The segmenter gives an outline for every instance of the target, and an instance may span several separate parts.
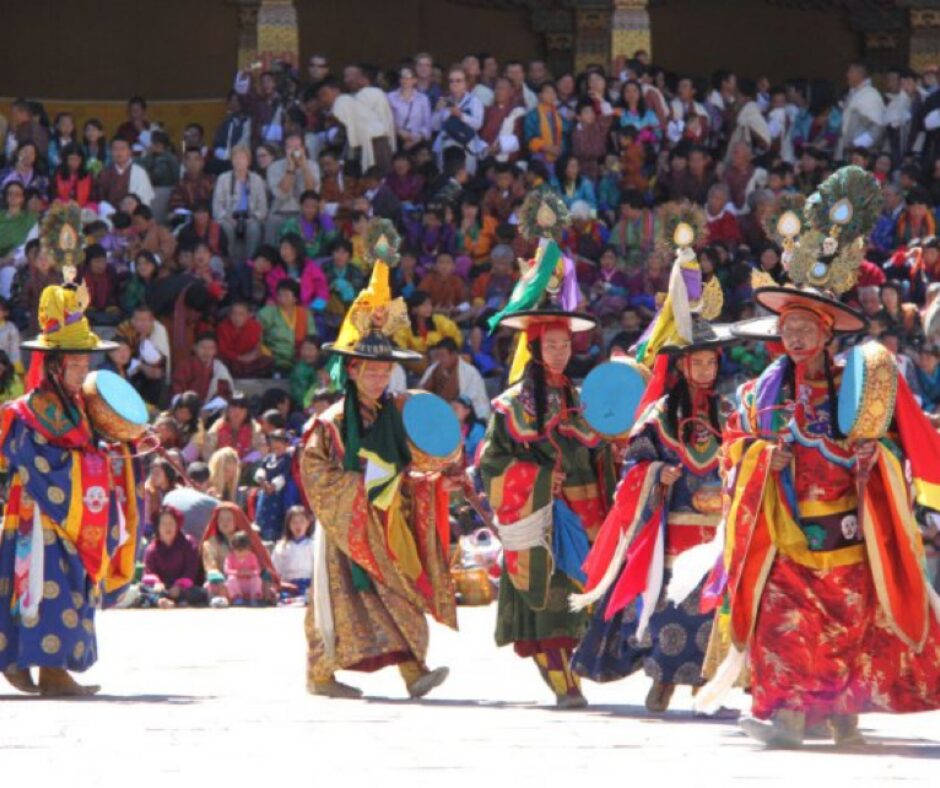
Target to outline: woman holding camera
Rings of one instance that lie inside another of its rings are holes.
[[[232,152],[232,170],[221,174],[216,183],[213,199],[213,214],[225,233],[232,258],[236,263],[241,263],[254,253],[260,244],[264,222],[268,212],[268,204],[265,182],[260,176],[250,170],[251,152],[246,146],[236,146]]]

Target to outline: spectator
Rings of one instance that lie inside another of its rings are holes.
[[[754,190],[763,188],[766,182],[767,174],[764,169],[756,166],[753,162],[753,156],[751,146],[746,142],[740,141],[729,147],[729,160],[722,177],[724,183],[728,188],[729,198],[736,212],[742,214],[748,211],[747,199]]]
[[[149,177],[145,169],[132,161],[131,143],[125,137],[117,136],[110,142],[111,162],[103,168],[97,179],[98,199],[118,208],[122,200],[130,194],[135,194],[143,205],[149,206],[154,197],[154,191]]]
[[[25,143],[31,144],[40,158],[46,159],[50,142],[49,132],[34,110],[34,105],[29,101],[21,98],[14,101],[11,105],[10,138],[15,146],[21,146]]]
[[[61,273],[54,267],[52,258],[41,250],[38,238],[27,242],[25,247],[26,251],[27,264],[16,273],[10,287],[11,305],[17,317],[18,326],[25,328],[31,337],[39,333],[38,316],[38,309],[42,291],[46,286],[62,283]],[[0,275],[15,270],[11,265],[0,270]]]
[[[204,575],[197,547],[183,531],[183,513],[173,507],[164,505],[159,512],[154,538],[146,548],[143,555],[144,571],[142,582],[145,605],[153,604],[164,609],[180,607],[205,605],[207,600],[203,587]]]
[[[115,272],[109,265],[106,251],[99,245],[95,244],[85,249],[85,261],[82,271],[82,278],[88,289],[89,303],[86,313],[93,324],[115,326],[120,322],[121,316],[119,305],[118,282]]]
[[[291,279],[285,279],[278,283],[275,294],[276,304],[267,305],[259,311],[258,318],[262,326],[264,346],[272,353],[275,372],[283,375],[289,374],[295,363],[301,342],[308,336],[317,334],[314,316],[305,305],[299,303],[301,294],[300,284]]]
[[[17,372],[14,365],[8,353],[4,350],[0,350],[0,403],[5,403],[22,396],[24,392],[23,379]]]
[[[300,200],[303,194],[317,191],[320,187],[320,175],[317,163],[308,159],[301,134],[292,132],[286,136],[284,157],[279,159],[270,165],[266,174],[268,188],[273,197],[265,226],[265,238],[267,243],[273,243],[280,235],[281,228],[288,220],[296,220],[300,213]]]
[[[408,206],[414,206],[420,202],[425,183],[422,177],[412,171],[411,159],[405,153],[399,152],[392,157],[392,168],[390,173],[385,179],[385,184],[400,201]]]
[[[173,259],[176,249],[177,242],[172,232],[166,227],[157,223],[152,210],[147,205],[141,205],[134,211],[132,222],[134,234],[129,243],[127,250],[131,257],[136,258],[138,252],[147,251],[159,256],[160,260],[169,261]]]
[[[147,172],[154,187],[175,187],[180,180],[180,162],[172,150],[172,146],[168,135],[159,129],[152,132],[147,152],[140,160],[140,164]]]
[[[572,154],[578,162],[580,170],[590,181],[596,181],[600,174],[601,166],[608,148],[608,140],[611,124],[614,119],[614,115],[597,116],[592,101],[582,99],[577,106],[577,116],[576,123],[572,131]]]
[[[313,336],[308,336],[301,343],[298,360],[290,374],[290,380],[291,396],[298,406],[304,409],[308,408],[310,398],[315,390],[329,383],[328,375],[324,368],[320,353],[320,345],[318,339]]]
[[[132,362],[130,375],[132,382],[146,401],[156,405],[161,401],[165,386],[170,378],[170,348],[168,335],[165,327],[155,319],[154,311],[147,304],[136,307],[130,319],[120,324],[116,332],[127,339],[131,347],[136,364]]]
[[[440,85],[433,78],[434,65],[432,56],[428,53],[420,53],[415,56],[414,61],[416,80],[416,86],[419,91],[426,96],[431,107],[435,107],[442,94]]]
[[[629,267],[635,267],[641,265],[652,251],[655,241],[656,220],[639,191],[629,190],[622,195],[619,210],[619,219],[612,229],[608,240],[616,251],[619,258]]]
[[[10,319],[11,315],[11,305],[8,299],[0,297],[0,351],[7,353],[7,366],[13,368],[18,375],[24,372],[21,356],[20,346],[21,338],[18,328]]]
[[[443,315],[434,313],[430,297],[426,291],[418,289],[408,300],[410,326],[399,330],[394,337],[395,343],[400,347],[426,354],[430,348],[436,345],[445,337],[450,337],[459,348],[463,345],[463,338],[457,325],[449,318]],[[423,359],[412,365],[416,372],[423,372],[427,364]]]
[[[936,416],[940,407],[940,362],[940,348],[933,344],[922,343],[916,355],[916,366],[914,380],[915,384],[914,389],[915,393],[919,398],[922,409],[935,418],[933,420],[936,426]]]
[[[240,392],[235,392],[229,400],[222,418],[218,419],[206,433],[205,456],[210,457],[210,468],[212,468],[211,458],[218,449],[230,447],[235,450],[241,463],[245,465],[256,463],[260,460],[265,446],[263,433],[257,422],[251,418],[247,396]]]
[[[127,109],[128,119],[118,127],[116,135],[128,141],[131,146],[142,150],[149,146],[152,127],[147,115],[147,102],[143,97],[135,96],[128,100]]]
[[[96,118],[91,118],[85,122],[83,130],[83,138],[81,144],[81,148],[85,158],[87,170],[92,176],[97,177],[104,168],[110,164],[110,150],[104,132],[103,124]]]
[[[330,292],[330,299],[327,310],[334,316],[337,326],[358,292],[362,289],[365,284],[364,276],[359,268],[351,264],[352,245],[343,238],[334,243],[331,254],[331,258],[322,265],[323,272],[326,277]]]
[[[450,401],[452,407],[460,425],[463,442],[463,456],[467,465],[472,466],[476,464],[477,451],[484,438],[486,429],[486,422],[475,411],[473,404],[467,396],[460,396]]]
[[[146,306],[148,291],[158,276],[159,262],[157,256],[150,252],[141,250],[136,256],[132,275],[122,284],[120,300],[121,309],[124,314],[132,314],[138,306]]]
[[[490,400],[482,377],[477,368],[462,359],[459,354],[459,348],[453,337],[445,336],[431,348],[431,364],[424,373],[419,384],[421,388],[437,395],[450,402],[464,396],[471,404],[478,419],[487,420],[490,414]]]
[[[333,124],[326,132],[326,138],[329,145],[336,150],[349,150],[346,158],[359,161],[363,170],[378,162],[375,140],[385,140],[386,129],[383,120],[372,111],[366,103],[358,101],[351,95],[343,94],[338,83],[333,78],[327,78],[317,86],[317,97],[322,107],[330,113]],[[382,156],[387,149],[387,144],[380,142],[378,154]],[[390,158],[384,162],[387,169]]]
[[[599,257],[598,265],[590,270],[580,283],[588,294],[590,301],[590,312],[603,320],[620,315],[629,303],[630,287],[627,277],[617,266],[617,253],[613,247],[608,246],[603,249]]]
[[[210,169],[213,174],[218,175],[230,168],[233,150],[238,147],[244,147],[250,149],[252,145],[252,135],[251,120],[245,110],[237,91],[231,90],[227,97],[225,117],[215,133],[213,140],[213,155]]]
[[[579,159],[574,156],[564,155],[558,161],[558,165],[556,169],[557,177],[552,179],[552,185],[561,195],[564,202],[570,209],[574,203],[579,201],[586,202],[594,211],[598,207],[594,187],[590,179],[581,174]]]
[[[219,323],[217,331],[219,357],[235,378],[253,378],[269,376],[273,369],[273,360],[263,344],[263,329],[258,319],[252,315],[247,303],[240,301],[233,304],[227,317]]]
[[[636,129],[638,141],[644,145],[651,145],[658,149],[663,133],[659,119],[654,110],[647,106],[642,87],[637,80],[627,80],[621,89],[621,96],[622,110],[619,116],[619,124],[622,129],[630,127]]]
[[[568,125],[558,110],[557,103],[557,92],[553,83],[546,82],[540,86],[537,105],[524,116],[523,132],[527,150],[538,160],[544,163],[550,174],[554,173],[555,164],[567,150]]]
[[[265,182],[259,175],[250,171],[251,155],[249,148],[238,146],[232,152],[232,170],[221,174],[216,183],[213,198],[213,217],[218,221],[226,235],[228,248],[236,261],[241,262],[255,253],[261,241],[263,225],[267,215],[268,205]]]
[[[275,75],[269,71],[262,72],[258,77],[257,88],[252,90],[253,68],[245,68],[235,76],[234,90],[240,96],[250,121],[252,147],[264,142],[281,143],[284,135],[285,107],[278,92]]]
[[[885,122],[885,106],[880,92],[872,85],[866,66],[858,61],[849,65],[846,76],[849,90],[842,118],[841,135],[836,153],[838,158],[842,158],[848,147],[858,147],[876,150],[883,142]]]
[[[19,145],[13,157],[13,164],[0,172],[0,188],[11,182],[19,183],[26,190],[34,190],[45,197],[49,191],[49,181],[42,173],[37,160],[37,147],[31,142],[24,142]]]
[[[290,449],[290,440],[285,430],[275,429],[267,435],[268,450],[254,474],[254,481],[260,488],[256,508],[255,517],[262,539],[267,542],[274,542],[283,535],[286,489],[292,483],[291,470],[293,455]]]
[[[195,249],[199,244],[204,244],[208,249],[213,261],[213,270],[222,273],[228,269],[225,264],[228,259],[228,239],[220,224],[212,218],[210,204],[206,202],[194,204],[190,219],[180,230],[178,234],[179,247]]]
[[[706,213],[709,243],[725,244],[733,247],[742,242],[742,234],[735,214],[734,207],[729,198],[730,194],[727,186],[723,183],[716,183],[709,189],[706,207]]]
[[[305,248],[305,257],[312,259],[326,256],[332,244],[339,235],[332,220],[329,215],[321,211],[320,195],[315,190],[309,190],[302,193],[299,200],[300,212],[297,216],[289,218],[282,226],[280,232],[280,238],[284,238],[290,234],[295,234],[301,237]]]
[[[895,233],[895,242],[899,245],[906,245],[916,238],[925,238],[936,235],[937,230],[935,217],[931,209],[929,193],[923,187],[917,186],[909,191],[906,198],[907,207],[901,211],[897,221]]]
[[[538,103],[538,98],[525,82],[525,73],[523,65],[520,61],[516,60],[506,61],[504,73],[512,88],[514,104],[528,111],[534,109]]]
[[[144,534],[149,537],[153,535],[157,522],[158,515],[163,505],[163,497],[178,485],[178,473],[168,459],[158,458],[152,462],[149,473],[145,482],[143,495],[144,511]]]
[[[739,144],[746,145],[750,151],[756,151],[765,152],[771,147],[772,134],[761,108],[756,99],[756,87],[753,80],[741,79],[738,83],[740,107],[735,120],[735,126],[730,139],[728,148],[732,155]]]
[[[196,464],[202,453],[205,435],[205,431],[200,415],[202,407],[202,400],[195,391],[187,391],[173,398],[170,414],[178,424],[180,438],[180,450],[182,458],[187,464]],[[209,471],[207,466],[205,484],[201,489],[208,489]],[[187,471],[191,482],[195,485],[198,481]]]
[[[477,134],[483,123],[484,109],[478,98],[468,91],[466,75],[461,66],[451,68],[448,74],[449,94],[440,98],[435,105],[432,120],[432,130],[438,133],[434,145],[434,150],[442,164],[444,151],[450,148],[459,148],[467,152],[467,167],[471,173],[475,171],[476,154],[482,149]]]
[[[449,252],[439,252],[436,257],[434,268],[421,281],[419,289],[427,293],[430,297],[433,310],[449,317],[453,317],[466,311],[468,304],[469,295],[466,283],[455,271],[455,263],[454,258]]]
[[[397,196],[387,184],[385,179],[378,166],[372,166],[363,173],[361,184],[363,191],[362,198],[366,200],[371,208],[371,216],[389,219],[397,223],[401,210],[401,204]]]
[[[225,584],[229,603],[236,606],[249,606],[254,607],[260,605],[263,599],[263,584],[261,574],[261,563],[252,550],[252,541],[246,532],[236,532],[231,538],[229,551],[224,562]]]
[[[356,101],[365,106],[371,116],[377,119],[381,133],[372,137],[372,144],[375,160],[372,165],[363,165],[363,171],[369,170],[369,166],[378,166],[381,175],[386,174],[390,167],[391,157],[396,148],[396,124],[388,97],[385,92],[374,85],[378,71],[374,66],[361,64],[347,67],[343,73],[348,88],[354,95]]]
[[[80,207],[85,208],[92,202],[94,191],[94,184],[92,176],[86,171],[85,158],[81,148],[75,143],[65,144],[59,151],[60,162],[53,177],[51,195],[53,199],[76,202]]]
[[[185,151],[183,157],[183,175],[174,186],[169,198],[168,207],[170,211],[178,213],[193,212],[198,205],[208,204],[212,201],[215,182],[215,178],[205,172],[205,158],[200,148],[192,147]]]
[[[413,149],[418,143],[429,141],[431,136],[431,107],[427,97],[417,89],[417,77],[413,67],[406,65],[399,70],[399,88],[388,95],[388,100],[394,119],[394,123],[399,146],[406,151]]]
[[[229,603],[225,580],[226,575],[224,570],[227,558],[233,550],[235,535],[241,534],[248,539],[248,548],[258,562],[262,584],[262,598],[272,602],[276,600],[276,590],[280,580],[267,551],[253,530],[245,513],[234,504],[224,502],[219,504],[208,525],[200,546],[200,552],[207,581],[210,603],[214,607],[227,607]],[[244,539],[239,539],[242,549],[244,557]]]
[[[507,222],[525,194],[525,190],[516,178],[513,167],[508,164],[500,164],[496,167],[493,185],[488,188],[484,196],[482,206],[484,215],[492,216],[499,223]]]
[[[188,391],[194,391],[205,403],[217,397],[224,399],[230,398],[234,389],[234,383],[231,374],[222,361],[217,357],[218,346],[215,334],[205,333],[197,337],[192,356],[181,364],[173,373],[172,394],[181,394]]]
[[[212,452],[208,462],[210,474],[210,479],[208,492],[219,500],[242,504],[239,487],[241,472],[241,462],[237,451],[230,446],[225,446]]]
[[[38,216],[26,208],[26,193],[24,187],[17,181],[10,181],[3,188],[3,203],[6,209],[0,213],[0,265],[5,267],[25,260],[25,246],[30,237],[36,235]]]
[[[284,519],[283,534],[274,547],[272,554],[272,562],[282,581],[281,599],[304,599],[310,586],[314,562],[313,533],[313,522],[303,506],[292,506],[286,512]]]

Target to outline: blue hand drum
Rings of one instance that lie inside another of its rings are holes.
[[[143,436],[148,426],[148,414],[145,402],[131,384],[115,373],[105,370],[90,372],[82,386],[90,420],[96,431],[109,441],[118,442],[127,442],[136,440]]]
[[[885,346],[878,342],[867,342],[856,346],[849,352],[838,395],[838,421],[841,432],[850,440],[878,440],[886,435],[893,419],[898,382],[898,370],[895,358]]]
[[[439,472],[449,465],[459,461],[462,448],[462,439],[460,427],[457,417],[450,405],[439,396],[426,392],[410,393],[403,409],[402,414],[405,429],[412,452],[412,468],[417,471],[427,473]]]
[[[601,363],[589,373],[582,384],[581,397],[585,419],[594,430],[607,437],[614,438],[625,437],[633,426],[635,413],[646,387],[647,379],[635,364],[618,361]]]

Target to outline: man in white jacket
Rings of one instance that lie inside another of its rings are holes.
[[[450,401],[464,395],[471,401],[476,417],[483,421],[488,420],[491,408],[484,381],[479,371],[473,366],[460,358],[457,346],[452,338],[446,337],[430,350],[433,361],[419,382],[419,387]]]
[[[870,81],[866,65],[859,63],[853,63],[848,67],[847,78],[849,89],[843,112],[842,131],[836,154],[837,158],[842,159],[847,148],[858,147],[877,150],[883,140],[885,121],[885,106],[881,95]]]

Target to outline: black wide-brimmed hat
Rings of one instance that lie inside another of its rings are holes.
[[[332,343],[324,344],[322,348],[324,352],[355,358],[382,361],[400,361],[405,362],[422,360],[422,355],[415,351],[401,349],[392,342],[389,337],[380,330],[374,329],[358,339],[353,347],[339,347]]]
[[[703,350],[718,350],[725,345],[735,342],[739,338],[733,333],[731,324],[712,324],[699,315],[692,315],[692,340],[688,342],[677,340],[670,341],[661,348],[660,353],[672,356],[679,356]]]

